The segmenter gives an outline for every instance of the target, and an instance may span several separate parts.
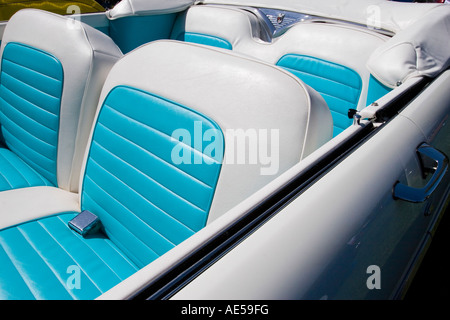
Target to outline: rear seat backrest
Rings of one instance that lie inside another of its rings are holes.
[[[177,18],[171,35],[171,39],[202,44],[228,49],[235,49],[240,43],[244,43],[252,40],[254,36],[258,35],[260,31],[260,25],[256,18],[252,13],[238,9],[232,8],[205,6],[200,5],[191,7]]]
[[[0,148],[0,159],[5,164],[0,167],[0,175],[7,179],[0,183],[0,190],[40,185],[52,185],[70,191],[77,191],[82,161],[103,82],[112,65],[122,56],[121,52],[108,36],[84,24],[55,14],[33,9],[24,9],[15,14],[7,24],[1,45],[0,112],[1,129],[4,137],[4,142],[9,149]]]
[[[292,72],[322,95],[327,103],[332,113],[334,122],[334,135],[338,134],[350,125],[352,120],[348,118],[348,109],[355,109],[360,110],[375,100],[368,101],[368,94],[370,99],[379,98],[368,92],[373,92],[375,83],[366,67],[366,63],[373,51],[385,41],[384,37],[377,35],[372,32],[353,27],[344,26],[336,24],[308,23],[295,25],[273,43],[271,52],[260,52],[260,58],[270,61]]]
[[[291,27],[286,33],[276,38],[270,43],[266,43],[258,39],[257,35],[261,28],[253,14],[244,10],[210,6],[193,6],[176,23],[176,34],[192,33],[196,36],[184,40],[215,46],[220,46],[216,42],[204,40],[216,37],[235,51],[252,56],[277,65],[290,71],[321,94],[326,101],[333,115],[335,136],[352,123],[348,117],[348,109],[355,109],[360,110],[390,90],[371,76],[366,67],[367,62],[372,52],[385,42],[387,38],[369,30],[336,24],[303,22]],[[177,38],[183,41],[183,36]]]

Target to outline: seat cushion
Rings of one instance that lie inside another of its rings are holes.
[[[0,231],[0,263],[2,272],[0,274],[0,299],[59,299],[93,299],[109,289],[136,271],[136,266],[122,254],[120,250],[106,237],[101,233],[96,233],[85,238],[70,229],[67,223],[78,213],[74,212],[69,212],[29,222]]]
[[[51,186],[53,184],[26,163],[14,153],[9,150],[4,148],[0,148],[0,191],[36,186]]]

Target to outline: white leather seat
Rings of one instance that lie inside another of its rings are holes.
[[[1,63],[0,86],[0,123],[5,145],[0,150],[0,191],[35,186],[53,186],[73,192],[78,190],[79,176],[81,164],[103,81],[112,66],[122,55],[120,51],[110,38],[101,32],[83,23],[61,16],[47,12],[33,9],[25,9],[16,13],[7,24],[1,44],[0,58]]]

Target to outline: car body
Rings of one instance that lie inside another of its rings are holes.
[[[118,87],[157,83],[159,95],[171,91],[169,99],[186,103],[203,96],[210,106],[196,112],[227,119],[208,122],[212,131],[219,127],[226,133],[239,131],[244,141],[263,137],[266,145],[246,145],[234,155],[243,162],[223,162],[214,195],[206,212],[206,223],[197,231],[120,281],[102,291],[93,298],[106,299],[270,300],[275,299],[399,299],[404,296],[439,224],[448,202],[450,189],[448,168],[450,99],[450,61],[448,37],[450,8],[440,4],[400,3],[378,0],[271,1],[267,0],[199,1],[123,0],[107,12],[73,15],[69,18],[101,31],[99,46],[107,42],[105,35],[121,50],[114,49],[115,62],[106,78],[99,104],[103,109],[111,92]],[[55,216],[61,212],[79,212],[93,193],[81,174],[79,187],[76,180],[42,193],[37,209],[31,196],[23,200],[28,188],[0,191],[0,246],[10,256],[15,256],[15,238],[5,234],[31,222]],[[299,89],[307,95],[308,118],[307,132],[300,160],[292,155],[304,139],[293,121],[305,116],[292,103]],[[13,29],[19,18],[0,24],[3,56],[9,43],[17,43]],[[88,148],[77,170],[93,171]],[[178,142],[189,138],[181,127],[171,138]],[[97,138],[96,131],[87,129],[84,138],[88,145]],[[1,268],[0,281],[7,282],[9,275]],[[254,158],[247,158],[253,149],[259,152]],[[325,131],[314,131],[316,126],[327,127]],[[258,101],[260,108],[250,107],[253,101]],[[10,217],[16,208],[19,213],[20,217]],[[132,63],[133,58],[140,58],[138,66]],[[145,210],[136,208],[137,213],[145,215]],[[83,289],[71,287],[68,293]],[[102,218],[106,213],[92,212]],[[298,89],[290,89],[294,80]],[[297,133],[286,136],[284,130]],[[254,71],[254,79],[246,74]],[[109,177],[122,173],[113,171]],[[73,275],[64,264],[69,277]],[[75,28],[66,22],[68,30]],[[27,11],[30,16],[38,13]]]

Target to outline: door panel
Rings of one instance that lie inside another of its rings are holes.
[[[448,189],[448,172],[433,194],[425,201],[417,203],[394,199],[392,191],[397,182],[416,188],[422,187],[429,181],[424,178],[417,150],[424,141],[448,155],[448,126],[446,120],[450,109],[446,101],[450,100],[445,90],[450,84],[447,77],[430,85],[422,98],[414,100],[402,113],[378,129],[379,131],[294,200],[280,212],[174,296],[175,299],[382,299],[397,297],[416,257],[428,238],[427,230],[432,224],[437,214],[429,212],[430,208],[438,206]],[[427,100],[427,110],[423,111],[423,99]]]
[[[389,265],[389,257],[399,251],[406,260],[409,253],[403,249],[408,230],[415,229],[415,234],[419,234],[424,230],[415,224],[418,214],[410,214],[412,203],[393,201],[392,188],[397,180],[407,182],[409,174],[404,168],[415,161],[418,172],[419,166],[415,156],[415,148],[425,137],[410,120],[398,117],[312,186],[248,238],[205,272],[176,296],[182,298],[193,297],[197,298],[242,299],[360,298],[388,296],[395,285],[395,277],[401,275],[402,271],[393,272],[394,267]],[[384,291],[373,292],[366,287],[366,268],[374,264],[381,268]]]
[[[413,121],[422,132],[426,138],[426,142],[449,158],[450,154],[450,90],[447,89],[450,87],[450,71],[446,71],[430,85],[428,89],[416,100],[414,104],[407,108],[402,115]],[[437,189],[433,193],[424,206],[424,214],[429,215],[431,219],[429,227],[430,233],[433,234],[437,225],[436,223],[439,219],[439,214],[445,204],[445,200],[449,192],[450,184],[449,174],[447,173]]]

